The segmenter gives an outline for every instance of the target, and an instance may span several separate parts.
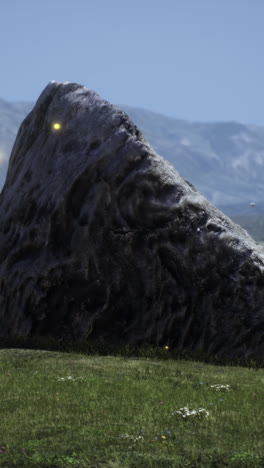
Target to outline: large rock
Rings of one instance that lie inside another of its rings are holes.
[[[95,93],[78,84],[50,82],[40,96],[34,108],[21,125],[11,154],[6,182],[0,197],[0,313],[1,318],[0,337],[50,335],[61,341],[73,340],[82,341],[89,337],[107,342],[140,344],[169,345],[172,349],[200,351],[237,356],[264,356],[264,252],[243,229],[234,224],[211,204],[165,160],[154,152],[135,125],[123,111],[103,100]]]

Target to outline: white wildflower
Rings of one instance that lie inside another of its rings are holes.
[[[217,385],[212,385],[209,387],[214,388],[215,388],[215,390],[219,392],[222,391],[230,391],[230,385],[226,384],[228,385],[215,384]]]

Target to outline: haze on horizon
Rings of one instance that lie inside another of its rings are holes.
[[[144,0],[125,1],[120,0],[3,0],[0,5],[1,26],[0,30],[1,52],[0,98],[9,101],[36,101],[45,86],[52,80],[76,82],[96,91],[100,96],[117,105],[128,105],[142,108],[180,119],[211,122],[233,120],[249,124],[264,125],[264,99],[263,95],[264,67],[262,54],[264,41],[263,19],[264,15],[264,2],[260,0]]]

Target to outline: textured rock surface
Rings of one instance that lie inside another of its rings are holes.
[[[78,84],[51,82],[43,91],[34,108],[21,125],[11,154],[6,182],[0,197],[0,311],[1,321],[0,336],[18,336],[51,335],[60,341],[74,340],[81,341],[87,337],[112,342],[166,344],[179,350],[198,350],[233,356],[264,356],[264,251],[238,226],[234,224],[211,204],[165,160],[154,152],[140,132],[124,112],[100,98],[97,94]],[[53,129],[54,122],[62,124],[60,129]]]

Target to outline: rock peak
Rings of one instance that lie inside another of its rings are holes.
[[[99,97],[96,93],[77,83],[51,81],[40,95],[34,107],[20,126],[10,159],[6,182],[0,197],[0,312],[2,320],[0,336],[17,336],[52,335],[60,341],[84,341],[89,337],[108,342],[137,344],[146,342],[158,345],[166,344],[175,349],[209,352],[234,356],[263,356],[264,284],[264,253],[245,231],[235,224],[212,205],[162,157],[155,153],[140,131],[125,112]]]

